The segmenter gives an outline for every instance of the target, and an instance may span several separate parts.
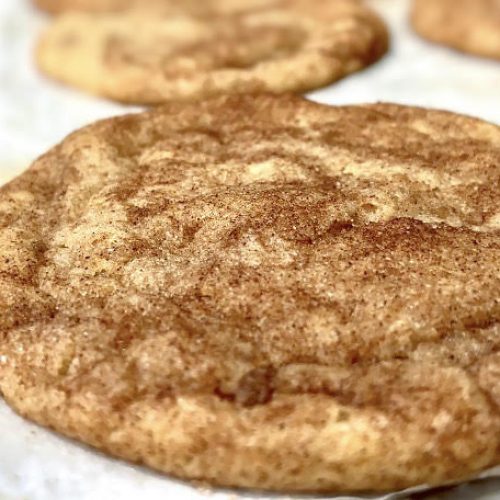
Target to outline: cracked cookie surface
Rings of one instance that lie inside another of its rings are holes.
[[[105,120],[76,132],[34,163],[28,171],[0,190],[0,391],[21,415],[113,454],[183,478],[201,479],[220,485],[304,491],[382,490],[459,480],[500,462],[500,127],[450,113],[386,104],[330,108],[294,96],[225,97],[193,104],[170,104],[150,112]]]
[[[416,31],[423,37],[431,41],[445,45],[464,52],[500,60],[500,0],[414,0],[412,15],[412,23]]]
[[[387,51],[388,37],[385,26],[379,17],[362,4],[351,0],[288,0],[280,3],[241,12],[209,12],[202,15],[184,12],[155,13],[139,10],[108,14],[70,13],[59,16],[41,37],[36,56],[40,70],[55,79],[94,94],[120,101],[141,104],[155,104],[171,100],[189,100],[224,94],[301,92],[325,86],[378,60]]]

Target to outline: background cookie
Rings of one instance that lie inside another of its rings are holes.
[[[387,50],[387,34],[384,24],[376,15],[360,4],[347,0],[318,0],[314,2],[294,0],[282,8],[261,10],[237,15],[215,15],[202,18],[183,14],[153,15],[142,12],[115,14],[69,14],[60,16],[42,37],[37,52],[37,62],[43,72],[59,80],[99,95],[126,102],[153,104],[168,100],[200,98],[223,93],[243,93],[261,91],[277,93],[288,91],[298,92],[324,86],[377,60]]]
[[[496,59],[500,59],[500,0],[415,0],[413,5],[412,20],[413,27],[421,36],[435,42],[466,52]]]
[[[116,11],[123,10],[131,7],[138,2],[131,0],[33,0],[35,5],[40,8],[54,14],[73,10],[80,11],[97,12]],[[154,5],[163,0],[143,0],[143,4]]]
[[[151,112],[105,120],[73,134],[0,191],[0,392],[20,414],[113,454],[182,477],[203,479],[217,484],[291,490],[336,490],[395,489],[414,484],[435,484],[459,479],[500,462],[499,228],[500,129],[485,122],[447,113],[392,105],[326,107],[295,97],[246,96],[164,106]]]
[[[70,11],[101,12],[120,11],[131,9],[170,9],[178,7],[188,12],[195,13],[217,12],[222,13],[237,12],[256,9],[285,4],[288,0],[177,0],[35,0],[35,4],[39,7],[51,13],[60,13]]]

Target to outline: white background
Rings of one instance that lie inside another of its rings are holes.
[[[234,492],[207,492],[110,458],[30,424],[13,414],[0,399],[0,500],[124,500],[141,498],[145,500],[182,499],[234,499],[240,496]],[[500,124],[500,63],[463,55],[426,43],[413,35],[407,24],[408,0],[371,0],[372,5],[380,9],[390,23],[393,37],[391,53],[383,60],[369,69],[310,95],[311,99],[332,104],[387,101],[441,108],[478,116]],[[37,73],[32,60],[32,52],[37,33],[48,20],[29,6],[26,0],[0,0],[0,183],[6,181],[28,166],[34,159],[76,128],[96,119],[137,110],[94,98],[48,81]],[[500,498],[500,480],[489,480],[473,485],[468,485],[441,493],[440,498],[458,499]]]

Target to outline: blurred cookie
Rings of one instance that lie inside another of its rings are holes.
[[[138,2],[134,0],[33,0],[34,4],[41,9],[54,14],[58,14],[63,12],[75,10],[76,11],[101,12],[123,10],[131,7]],[[143,0],[143,4],[156,4],[157,0]]]
[[[282,4],[286,4],[287,0],[34,0],[36,5],[40,8],[54,14],[70,11],[99,12],[115,12],[133,9],[149,10],[182,8],[180,9],[194,14],[199,13],[215,12],[222,13],[232,13],[270,7]]]
[[[500,0],[414,0],[412,16],[412,23],[415,30],[423,37],[431,41],[445,45],[464,52],[496,59],[500,59]]]
[[[0,190],[0,391],[21,415],[110,453],[183,478],[201,479],[219,485],[298,491],[337,491],[391,490],[419,484],[437,485],[463,479],[500,462],[500,128],[482,121],[448,113],[394,105],[327,107],[292,96],[231,96],[189,104],[167,104],[150,112],[109,119],[77,131],[33,164],[28,171]]]
[[[225,93],[231,94],[264,91],[275,93],[304,91],[324,86],[372,63],[387,51],[388,37],[385,25],[377,16],[361,4],[347,0],[292,0],[287,2],[287,7],[271,8],[237,14],[216,14],[203,17],[185,14],[154,14],[138,11],[116,14],[95,14],[73,13],[60,16],[41,38],[37,53],[38,66],[49,76],[92,93],[120,101],[145,104],[154,104],[169,100],[189,100]]]

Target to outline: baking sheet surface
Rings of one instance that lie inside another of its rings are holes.
[[[184,499],[291,498],[290,496],[241,494],[236,492],[205,490],[172,480],[139,467],[115,460],[29,423],[18,417],[0,399],[0,500],[89,500]],[[393,32],[393,48],[390,54],[378,64],[337,84],[310,94],[311,99],[331,104],[389,101],[447,109],[477,116],[500,124],[500,64],[459,54],[421,41],[410,32],[407,23],[408,0],[370,0],[386,16]],[[32,51],[36,34],[48,20],[33,9],[26,0],[0,0],[0,183],[6,182],[29,165],[31,161],[76,128],[100,118],[138,110],[84,95],[49,81],[38,75],[32,61]],[[500,480],[487,480],[439,492],[440,497],[460,500],[500,498]],[[398,497],[408,497],[407,492]]]

